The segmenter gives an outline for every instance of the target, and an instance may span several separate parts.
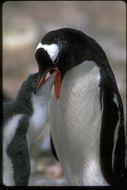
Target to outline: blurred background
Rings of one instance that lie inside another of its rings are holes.
[[[124,106],[124,110],[126,113],[126,10],[125,3],[121,1],[25,1],[20,1],[16,2],[10,1],[6,1],[3,5],[3,89],[6,95],[5,100],[14,99],[16,96],[21,84],[27,77],[31,73],[37,72],[37,66],[34,55],[37,44],[47,32],[64,27],[68,27],[78,29],[95,39],[102,47],[106,53],[115,75],[123,102]],[[51,153],[49,139],[50,122],[48,122],[41,135],[41,138],[33,144],[31,150],[33,170],[32,173],[32,185],[37,186],[59,186],[66,185],[66,181],[60,164],[55,160]]]

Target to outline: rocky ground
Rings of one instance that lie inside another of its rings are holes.
[[[3,88],[14,100],[22,82],[30,73],[37,72],[37,65],[34,56],[36,46],[46,32],[52,30],[65,27],[70,27],[81,30],[95,39],[104,49],[115,74],[124,105],[124,109],[126,112],[126,52],[125,37],[126,33],[125,24],[126,21],[125,16],[125,4],[121,1],[81,1],[35,1],[28,1],[12,2],[6,1],[3,5]],[[66,181],[64,177],[62,169],[60,165],[53,157],[50,150],[49,137],[50,124],[48,123],[40,139],[32,146],[31,153],[33,158],[31,162],[34,167],[32,174],[32,185],[37,186],[61,186],[66,185]]]

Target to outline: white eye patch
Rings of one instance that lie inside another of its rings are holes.
[[[50,57],[52,61],[54,61],[58,55],[59,51],[59,49],[58,45],[54,44],[49,45],[45,44],[42,44],[40,41],[36,49],[36,50],[40,48],[43,48],[46,52],[47,50],[47,52]]]

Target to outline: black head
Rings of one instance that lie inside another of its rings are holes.
[[[17,96],[16,101],[17,103],[18,101],[21,105],[24,104],[27,106],[30,104],[31,104],[32,97],[35,96],[38,98],[40,97],[41,98],[41,102],[45,102],[44,101],[46,98],[48,104],[49,97],[53,84],[55,80],[56,76],[57,75],[53,74],[47,79],[43,82],[43,85],[40,85],[38,89],[36,89],[36,86],[38,78],[38,73],[33,74],[29,75],[27,79],[23,82]]]
[[[32,112],[32,110],[31,95],[32,93],[33,95],[36,84],[38,76],[38,73],[34,74],[33,74],[28,77],[22,84],[19,90],[16,98],[15,101],[11,102],[4,103],[3,106],[3,112],[4,118],[5,120],[11,116],[15,114],[20,113],[29,114],[29,116]]]
[[[18,93],[16,100],[16,102],[20,102],[21,105],[21,101],[23,104],[29,105],[29,104],[31,100],[31,94],[35,92],[34,91],[37,81],[38,77],[38,73],[33,74],[29,75],[29,76],[22,84]]]
[[[19,93],[19,95],[22,91],[24,95],[25,91],[26,92],[30,93],[33,92],[36,85],[37,80],[38,76],[38,73],[33,74],[29,75],[27,79],[23,82],[20,89]]]
[[[101,64],[100,62],[107,62],[107,59],[104,52],[101,47],[97,44],[97,42],[82,32],[78,30],[67,28],[62,28],[64,29],[55,30],[50,32],[46,34],[38,45],[37,48],[35,56],[38,64],[39,66],[39,73],[41,74],[48,71],[52,68],[54,67],[58,67],[61,72],[62,78],[68,70],[81,63],[86,60],[92,60]]]

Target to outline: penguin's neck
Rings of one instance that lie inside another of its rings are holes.
[[[105,183],[103,177],[101,173],[100,162],[100,139],[101,121],[102,113],[100,101],[100,88],[99,86],[101,77],[99,68],[94,61],[85,61],[85,62],[68,71],[62,83],[61,95],[58,103],[58,107],[57,114],[55,114],[59,116],[56,121],[60,123],[60,117],[64,122],[59,125],[64,125],[56,129],[57,131],[56,133],[59,137],[59,131],[64,137],[65,144],[65,149],[67,146],[70,151],[66,153],[66,150],[62,150],[63,154],[60,155],[62,161],[63,163],[63,167],[68,167],[68,162],[67,160],[65,164],[65,160],[61,156],[62,155],[66,154],[69,159],[71,158],[71,169],[65,169],[65,172],[71,170],[73,175],[77,174],[79,176],[74,176],[70,179],[75,179],[78,181],[71,184],[76,184],[85,185],[97,185]],[[69,175],[69,171],[66,175],[67,175],[69,180],[70,173]],[[60,138],[59,141],[62,141]],[[61,151],[59,148],[58,146],[59,151]],[[68,139],[68,135],[70,136]]]

